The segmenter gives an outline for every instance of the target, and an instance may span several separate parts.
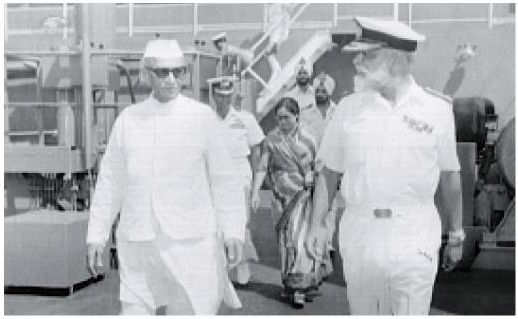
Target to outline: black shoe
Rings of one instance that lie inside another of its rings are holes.
[[[332,262],[335,260],[336,256],[336,252],[334,249],[329,251],[330,258]]]
[[[292,303],[295,308],[299,309],[303,308],[305,303],[306,297],[304,293],[297,291],[295,291],[292,296]]]
[[[287,291],[283,289],[280,294],[280,298],[285,301],[290,301],[291,299],[291,294]]]

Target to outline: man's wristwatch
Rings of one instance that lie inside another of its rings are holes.
[[[453,246],[460,246],[464,241],[466,237],[466,235],[463,229],[459,229],[461,230],[451,231],[449,231],[448,234],[448,245]]]

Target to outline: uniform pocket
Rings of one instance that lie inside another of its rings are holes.
[[[368,136],[366,130],[356,125],[349,127],[344,127],[345,133],[345,137],[344,144],[345,142],[344,154],[345,160],[348,165],[365,165],[368,145]]]

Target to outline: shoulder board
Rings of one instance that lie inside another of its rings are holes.
[[[443,94],[440,92],[432,89],[428,87],[427,87],[423,89],[428,93],[449,103],[449,104],[453,103],[453,100],[451,96]]]
[[[233,118],[229,125],[230,128],[239,129],[247,128],[246,127],[246,126],[241,119],[237,118]]]

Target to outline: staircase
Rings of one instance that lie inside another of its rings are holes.
[[[333,44],[331,40],[331,33],[327,30],[322,30],[314,33],[314,35],[283,65],[281,73],[271,82],[263,90],[259,95],[256,105],[256,115],[259,121],[270,112],[274,105],[286,92],[295,83],[296,71],[301,59],[303,59],[309,64],[313,64],[327,51],[332,48]]]

